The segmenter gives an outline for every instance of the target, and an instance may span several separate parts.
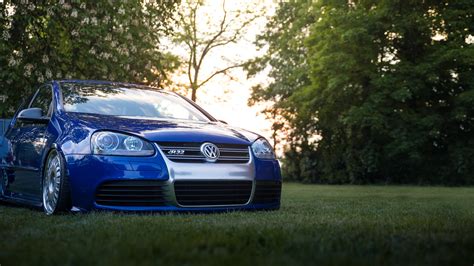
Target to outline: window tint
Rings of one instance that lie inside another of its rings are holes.
[[[31,108],[40,108],[42,111],[43,116],[49,116],[51,115],[50,111],[50,107],[52,100],[52,92],[51,87],[47,86],[40,88],[30,107]]]

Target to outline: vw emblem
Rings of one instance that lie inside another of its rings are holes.
[[[220,153],[219,148],[214,144],[210,143],[206,142],[208,143],[203,143],[200,148],[201,153],[203,154],[208,162],[213,162],[217,161],[220,155]]]

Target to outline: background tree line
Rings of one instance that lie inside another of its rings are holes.
[[[274,128],[281,144],[285,146],[284,165],[284,177],[307,182],[350,183],[419,183],[474,184],[474,75],[473,18],[474,2],[469,0],[450,1],[362,0],[320,0],[316,1],[291,1],[280,4],[275,14],[268,23],[266,31],[258,37],[257,44],[268,51],[265,55],[252,61],[247,70],[251,76],[270,67],[271,84],[255,86],[250,104],[260,101],[275,102],[266,112],[275,119]]]
[[[8,97],[6,103],[0,105],[0,112],[10,116],[20,101],[31,93],[37,85],[45,81],[55,79],[90,79],[138,82],[159,86],[167,81],[167,73],[177,67],[178,61],[177,57],[162,50],[160,44],[163,37],[171,34],[174,13],[178,6],[179,1],[123,1],[53,0],[34,1],[28,0],[15,1],[8,0],[0,2],[0,94]]]
[[[227,63],[205,76],[203,71],[205,59],[212,56],[211,51],[236,43],[241,40],[247,29],[262,12],[254,9],[252,3],[242,4],[238,10],[227,10],[226,1],[222,0],[212,17],[206,16],[201,12],[206,3],[202,0],[131,1],[125,0],[110,1],[68,0],[55,1],[8,0],[0,2],[0,101],[0,114],[12,115],[20,100],[26,97],[39,84],[50,79],[95,79],[142,83],[158,87],[166,87],[182,92],[190,91],[192,100],[196,100],[197,90],[218,75],[227,75],[231,79],[230,70],[243,67],[245,59],[235,61],[225,58]],[[168,76],[186,71],[189,80],[189,84],[181,84]],[[173,46],[182,46],[186,51],[185,55],[173,54],[163,42]],[[3,96],[7,96],[7,102],[3,103]]]

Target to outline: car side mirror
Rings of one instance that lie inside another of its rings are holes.
[[[222,120],[216,120],[219,122],[224,124],[228,124],[226,121]]]
[[[44,117],[42,114],[42,110],[39,108],[30,108],[22,110],[19,114],[18,113],[17,119],[21,121],[33,123],[39,123],[44,124],[48,123],[50,119],[48,117]]]

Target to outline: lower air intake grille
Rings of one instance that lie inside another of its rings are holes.
[[[247,203],[250,197],[252,189],[252,181],[175,181],[174,186],[176,198],[178,203],[183,206],[215,205],[241,205]]]
[[[187,163],[205,163],[207,158],[201,153],[200,148],[203,143],[193,142],[159,142],[158,144],[160,148],[167,158],[174,162]],[[220,155],[215,163],[240,164],[246,163],[250,160],[249,149],[249,145],[233,144],[225,144],[213,143],[218,147]]]
[[[257,181],[255,190],[253,203],[276,203],[280,201],[281,191],[281,181]]]
[[[158,206],[165,206],[167,202],[165,199],[164,194],[165,190],[164,183],[160,181],[126,180],[122,181],[116,181],[106,182],[100,185],[96,193],[96,203],[100,205],[115,206],[153,207]]]

